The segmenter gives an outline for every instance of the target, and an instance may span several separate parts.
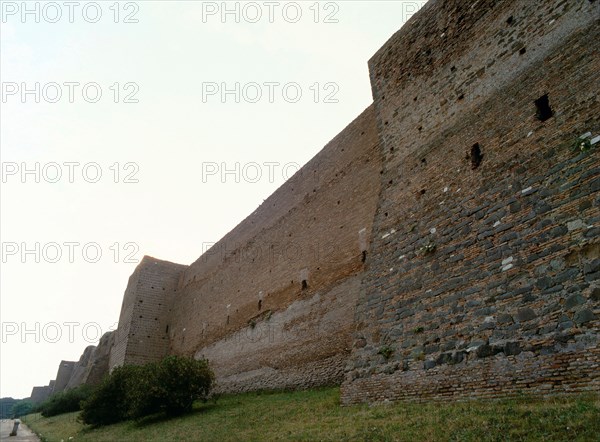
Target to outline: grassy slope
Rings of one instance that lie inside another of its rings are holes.
[[[525,399],[482,402],[403,404],[343,407],[339,407],[339,388],[288,393],[248,394],[221,398],[217,404],[198,404],[192,414],[169,421],[157,419],[137,423],[129,422],[91,430],[76,422],[77,412],[51,418],[43,418],[38,415],[30,415],[25,418],[26,423],[46,441],[68,441],[70,435],[77,441],[184,441],[333,440],[411,441],[428,440],[492,441],[501,440],[596,441],[600,439],[600,396],[565,397],[546,400]]]

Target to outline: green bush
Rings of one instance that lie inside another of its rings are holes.
[[[171,356],[164,359],[157,365],[153,388],[149,390],[152,394],[148,404],[151,412],[162,411],[171,416],[185,413],[190,411],[195,400],[207,400],[214,380],[214,376],[206,360],[196,360],[189,358]]]
[[[86,400],[91,395],[93,388],[87,385],[81,385],[79,387],[58,393],[51,396],[36,408],[41,412],[42,416],[47,417],[55,416],[61,414],[81,410],[81,402]]]
[[[83,411],[80,417],[83,422],[96,426],[105,425],[132,418],[136,419],[161,412],[171,416],[182,414],[191,410],[194,400],[207,400],[214,380],[214,376],[206,361],[176,356],[170,356],[157,363],[151,363],[140,366],[125,365],[114,370],[83,405]]]
[[[127,366],[117,367],[109,376],[105,377],[103,381],[82,405],[82,411],[80,418],[83,422],[95,426],[106,425],[118,422],[127,418],[129,411],[130,394],[129,393],[134,386],[138,379],[143,379],[144,371],[142,366],[125,365]]]

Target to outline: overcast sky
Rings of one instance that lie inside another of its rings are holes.
[[[279,186],[372,102],[367,61],[424,1],[280,2],[227,2],[225,12],[221,2],[182,1],[94,2],[26,2],[27,12],[21,2],[2,2],[0,37],[2,99],[0,113],[0,136],[2,171],[0,232],[2,245],[0,318],[2,323],[0,396],[28,397],[34,385],[46,385],[55,375],[60,360],[77,360],[86,346],[96,343],[102,333],[116,327],[127,279],[144,255],[189,265],[262,203]]]

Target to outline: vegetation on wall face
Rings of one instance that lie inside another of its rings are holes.
[[[394,351],[391,347],[386,345],[386,346],[381,347],[378,352],[378,354],[382,355],[386,360],[390,358],[394,352]]]
[[[573,143],[573,149],[577,152],[584,152],[588,151],[592,148],[592,144],[590,139],[588,138],[578,137]]]

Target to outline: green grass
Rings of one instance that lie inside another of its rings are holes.
[[[390,405],[340,407],[338,388],[296,392],[249,394],[222,397],[217,403],[197,404],[192,414],[170,420],[159,417],[148,418],[140,422],[128,422],[95,429],[91,429],[77,422],[77,412],[49,418],[34,414],[24,418],[25,422],[47,442],[68,441],[70,436],[75,441],[249,441],[276,440],[315,441],[502,441],[506,440],[525,441],[597,441],[600,434],[600,396],[558,397],[544,400],[528,398],[494,401],[474,401],[454,403],[398,403]]]

